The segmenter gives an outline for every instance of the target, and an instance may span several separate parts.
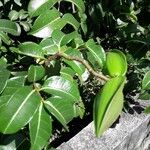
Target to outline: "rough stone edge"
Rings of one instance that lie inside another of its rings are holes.
[[[149,136],[150,130],[150,115],[140,114],[134,113],[136,114],[132,115],[126,113],[122,113],[120,120],[120,121],[116,126],[115,128],[111,128],[104,133],[100,138],[96,138],[94,134],[93,127],[93,122],[88,125],[84,129],[71,139],[68,142],[64,143],[57,148],[57,150],[142,150],[148,150],[148,148],[150,144],[150,134]],[[143,105],[149,105],[149,102],[142,102]]]

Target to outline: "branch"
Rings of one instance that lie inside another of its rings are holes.
[[[96,77],[101,79],[105,81],[108,81],[109,79],[109,78],[105,76],[101,73],[96,72],[90,65],[87,61],[81,58],[73,56],[69,56],[63,53],[57,53],[56,55],[57,57],[61,57],[65,58],[65,59],[70,61],[74,60],[79,62],[83,64],[87,69],[89,72],[90,73],[94,75]]]

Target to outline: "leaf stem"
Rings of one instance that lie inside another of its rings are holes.
[[[37,87],[36,83],[33,83],[33,85],[34,89],[41,98],[41,101],[44,102],[44,98],[42,97],[40,93],[40,89]]]

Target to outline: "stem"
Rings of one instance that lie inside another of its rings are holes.
[[[36,83],[33,83],[34,90],[35,90],[40,97],[42,102],[44,102],[44,100],[39,91],[41,90],[36,86]]]
[[[74,3],[73,5],[72,3],[72,10],[74,14],[76,12],[75,7]]]
[[[57,58],[60,57],[66,58],[65,59],[70,61],[74,60],[79,62],[85,66],[89,72],[90,73],[94,75],[96,77],[102,80],[107,81],[110,79],[101,73],[96,72],[90,65],[87,61],[81,58],[73,56],[69,56],[63,53],[59,53],[61,52],[57,53],[53,56],[49,56],[48,60],[52,60]]]

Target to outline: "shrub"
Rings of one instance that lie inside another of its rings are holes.
[[[22,148],[25,144],[26,149],[33,149],[40,150],[47,147],[49,143],[48,140],[52,134],[53,120],[58,120],[67,132],[69,129],[67,125],[73,118],[78,117],[83,118],[85,110],[84,102],[81,98],[79,86],[83,84],[89,76],[97,78],[104,86],[96,95],[94,102],[93,115],[96,136],[102,135],[105,130],[111,126],[121,113],[123,106],[123,90],[126,79],[127,66],[126,57],[121,51],[113,48],[106,53],[98,41],[95,42],[97,31],[90,29],[88,22],[90,19],[89,13],[85,14],[85,6],[83,0],[68,0],[64,1],[54,0],[43,0],[39,2],[35,0],[26,1],[22,2],[17,0],[11,1],[9,0],[0,2],[0,7],[2,8],[0,20],[1,57],[0,62],[0,78],[1,82],[0,89],[0,132],[2,133],[1,148],[10,147]],[[121,44],[123,33],[127,24],[120,28],[115,27],[115,30],[120,31],[121,35],[117,34],[118,39]],[[130,18],[133,25],[137,20],[135,14],[132,12]],[[108,13],[104,13],[101,19],[108,17]],[[115,48],[123,49],[123,47],[118,46]],[[106,40],[110,41],[106,36],[103,44]],[[115,45],[115,37],[112,42]],[[98,26],[99,23],[92,22]],[[136,32],[134,36],[139,36]],[[94,40],[90,37],[94,35]],[[14,140],[17,141],[16,145]],[[134,7],[132,6],[132,11]]]

